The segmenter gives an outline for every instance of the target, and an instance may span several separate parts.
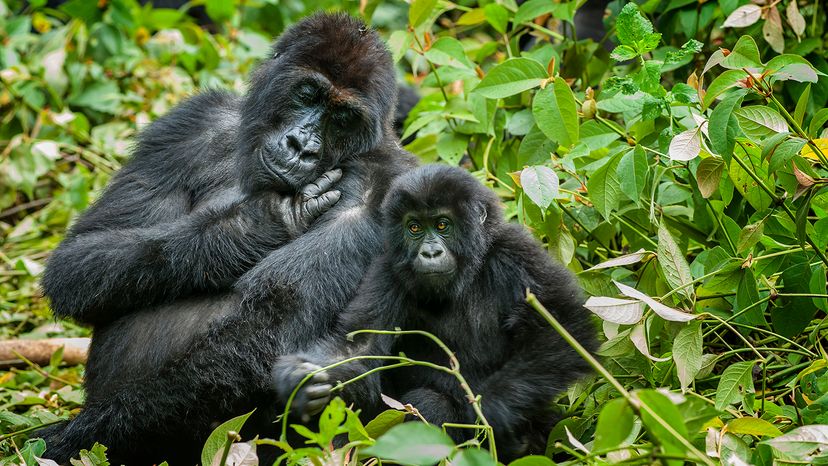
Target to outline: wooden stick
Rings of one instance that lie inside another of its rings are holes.
[[[16,353],[39,365],[48,365],[52,354],[60,348],[64,348],[62,361],[66,364],[71,365],[81,364],[86,362],[90,338],[52,338],[51,339],[29,340],[8,340],[0,341],[0,367],[8,367],[26,365],[25,361],[19,358]]]

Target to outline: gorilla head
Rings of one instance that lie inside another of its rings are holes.
[[[239,143],[242,177],[249,190],[274,189],[278,191],[294,191],[318,177],[325,170],[334,167],[346,157],[372,150],[393,131],[392,124],[396,95],[395,75],[390,54],[378,34],[360,21],[345,14],[316,14],[289,28],[274,45],[271,56],[253,73],[242,111],[242,120]]]
[[[383,204],[390,256],[396,258],[392,268],[399,283],[404,283],[417,293],[448,297],[468,286],[467,281],[474,277],[491,244],[489,232],[502,222],[502,212],[497,197],[461,169],[433,165],[423,167],[414,173],[400,177],[393,185]]]

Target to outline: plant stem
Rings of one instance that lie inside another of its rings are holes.
[[[687,439],[679,433],[665,420],[647,404],[642,402],[625,389],[621,383],[610,374],[608,370],[601,365],[558,321],[538,300],[534,294],[527,290],[527,303],[540,314],[569,345],[583,358],[608,382],[625,398],[634,410],[645,412],[656,421],[659,425],[679,442],[686,450],[696,457],[695,460],[710,466],[717,466],[709,458],[700,451]]]

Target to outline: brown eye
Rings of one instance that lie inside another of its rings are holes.
[[[417,234],[421,233],[422,229],[422,227],[418,224],[419,223],[413,222],[409,224],[408,228],[409,232],[413,234]]]
[[[448,227],[448,223],[445,221],[442,220],[437,222],[436,227],[438,231],[445,231]]]

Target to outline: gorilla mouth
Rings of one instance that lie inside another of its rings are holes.
[[[271,175],[279,182],[283,184],[285,187],[292,188],[296,187],[286,179],[284,175],[280,173],[273,167],[269,161],[265,156],[263,150],[259,149],[258,152],[260,163],[267,171]]]

